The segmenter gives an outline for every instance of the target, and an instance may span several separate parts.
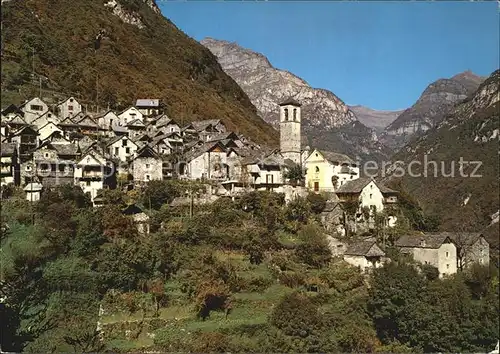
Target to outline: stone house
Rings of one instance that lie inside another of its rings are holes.
[[[343,154],[315,149],[305,160],[306,174],[306,186],[311,190],[318,192],[333,192],[345,183],[359,178],[359,166],[353,159]]]
[[[40,140],[43,141],[45,140],[55,132],[58,132],[63,133],[63,131],[58,127],[56,123],[49,121],[43,126],[38,129],[39,137]]]
[[[57,125],[64,133],[65,137],[69,137],[74,134],[80,132],[80,125],[73,120],[73,118],[69,117],[65,118],[59,123]]]
[[[360,268],[362,272],[366,271],[373,268],[378,268],[383,266],[383,261],[385,256],[385,252],[377,245],[376,241],[362,241],[354,243],[349,245],[344,253],[343,258],[346,262],[356,267]]]
[[[5,121],[9,121],[13,119],[16,115],[22,116],[25,114],[24,113],[20,108],[13,104],[11,104],[5,108],[1,110],[2,119],[5,119]]]
[[[78,146],[71,144],[54,144],[49,142],[45,142],[33,152],[33,159],[35,170],[35,174],[39,182],[45,187],[49,187],[64,184],[74,184],[74,163],[75,159],[79,154]]]
[[[29,201],[34,202],[40,200],[40,198],[41,192],[43,188],[42,184],[34,182],[30,183],[28,183],[24,188],[24,190],[26,194],[26,199]]]
[[[367,207],[372,210],[379,212],[383,211],[386,205],[397,202],[397,192],[370,178],[358,178],[358,179],[346,182],[338,188],[335,192],[341,202],[350,202],[355,201],[359,202],[361,208]]]
[[[33,121],[32,121],[31,125],[35,127],[35,128],[39,130],[48,123],[51,122],[55,124],[57,124],[60,122],[58,118],[54,113],[49,110],[48,110],[40,116]]]
[[[143,121],[143,114],[135,107],[129,107],[123,111],[118,114],[118,125],[124,127],[130,122],[131,122],[137,119],[141,121]]]
[[[485,265],[489,265],[490,252],[489,251],[490,246],[488,242],[481,233],[475,232],[443,232],[454,242],[457,249],[457,268],[462,270],[475,263]]]
[[[396,241],[395,246],[403,253],[411,255],[415,261],[426,265],[430,265],[438,269],[440,278],[446,275],[456,274],[457,270],[457,249],[452,239],[445,233],[422,233],[414,235],[405,235],[401,237]]]
[[[65,100],[61,102],[56,106],[59,112],[59,116],[63,118],[69,117],[73,117],[79,113],[82,112],[82,106],[74,97],[70,97]]]
[[[127,123],[126,127],[128,130],[128,136],[133,140],[143,135],[146,131],[146,127],[144,123],[140,120],[137,119],[128,123]]]
[[[80,119],[74,121],[78,124],[79,132],[84,135],[87,135],[95,137],[99,135],[105,129],[103,129],[89,116],[85,116]]]
[[[145,145],[137,151],[136,156],[132,161],[133,178],[134,182],[147,182],[153,180],[163,180],[163,162],[160,156],[149,145]]]
[[[36,97],[22,104],[19,108],[23,111],[24,115],[23,117],[26,123],[30,124],[37,118],[43,114],[48,110],[48,105],[38,97]]]
[[[107,147],[109,153],[112,157],[117,159],[121,162],[127,162],[134,157],[138,147],[136,143],[126,136],[119,136],[112,139],[106,145],[106,149]]]
[[[19,185],[18,171],[19,167],[17,157],[17,147],[15,143],[1,143],[0,150],[0,184],[1,186],[9,184]]]
[[[284,183],[283,171],[285,164],[283,157],[278,153],[273,153],[261,159],[258,157],[250,157],[249,159],[245,159],[242,164],[243,168],[242,177],[244,179],[246,174],[248,182],[255,190],[267,190],[280,192]]]
[[[176,133],[180,135],[181,131],[181,129],[179,125],[172,119],[168,119],[165,121],[161,121],[161,120],[156,122],[156,128],[158,129],[162,129],[164,132],[169,133]]]
[[[217,142],[218,143],[205,143],[200,147],[186,153],[183,160],[179,165],[179,174],[181,178],[185,178],[193,180],[201,179],[218,180],[226,180],[229,176],[229,167],[227,164],[227,155],[226,150],[223,145]]]
[[[143,212],[143,210],[134,204],[130,204],[121,212],[131,218],[136,226],[139,234],[143,236],[149,235],[150,229],[149,216]]]
[[[211,120],[195,121],[191,123],[192,126],[195,130],[197,134],[199,139],[205,142],[210,142],[211,138],[219,134],[224,133],[228,130],[225,125],[220,119],[209,119]]]
[[[28,125],[21,115],[17,115],[10,120],[11,121],[6,122],[9,129],[9,132],[14,132]]]
[[[107,131],[111,130],[113,125],[118,125],[119,119],[117,115],[111,110],[106,111],[106,112],[96,115],[94,118],[99,126]]]
[[[84,193],[88,193],[93,201],[98,194],[98,191],[107,188],[115,188],[115,169],[111,162],[106,160],[106,158],[95,149],[90,149],[76,162],[74,173],[74,184],[80,186]]]
[[[16,143],[17,147],[18,155],[21,161],[23,161],[29,157],[31,152],[38,146],[38,133],[33,127],[29,126],[25,126],[20,129],[14,132],[9,139],[11,142]]]
[[[193,123],[189,123],[181,129],[181,136],[186,139],[191,140],[197,140],[199,135],[198,132]]]
[[[155,116],[161,113],[161,104],[159,99],[137,99],[136,102],[135,106],[143,116],[144,117],[150,117]]]
[[[150,145],[156,153],[160,154],[161,155],[170,155],[173,151],[173,149],[169,142],[167,138],[163,136],[161,136],[156,138],[151,141]]]

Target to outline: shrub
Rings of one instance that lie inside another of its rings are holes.
[[[295,254],[299,260],[313,267],[319,268],[327,264],[331,260],[332,254],[327,240],[325,236],[317,226],[313,225],[309,225],[302,228],[299,234],[300,237],[304,242],[296,247]]]
[[[320,213],[325,209],[326,205],[326,199],[320,194],[313,193],[309,193],[307,197],[307,201],[309,204],[312,212],[316,214]]]

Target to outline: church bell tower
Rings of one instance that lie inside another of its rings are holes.
[[[291,98],[279,104],[280,108],[280,149],[281,153],[285,159],[289,159],[298,164],[300,164],[301,160],[301,104]]]

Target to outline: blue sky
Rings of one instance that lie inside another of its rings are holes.
[[[411,106],[428,84],[439,78],[449,77],[466,70],[471,70],[477,74],[487,76],[499,67],[499,8],[496,2],[297,2],[272,1],[262,2],[220,1],[157,1],[163,14],[187,34],[197,40],[209,37],[237,42],[241,46],[263,53],[275,67],[288,70],[304,79],[313,87],[329,89],[348,104],[360,104],[376,109],[399,109]]]

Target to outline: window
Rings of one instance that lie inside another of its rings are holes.
[[[126,154],[130,154],[130,148],[128,147],[124,150],[126,150]]]
[[[449,269],[450,265],[448,264],[446,264],[446,268]]]
[[[372,199],[372,194],[371,195],[370,193],[369,198]]]
[[[127,145],[127,141],[128,140],[124,139],[122,141],[122,147],[126,147]]]
[[[446,256],[448,259],[449,255],[449,252],[446,252]]]
[[[170,132],[174,132],[174,127],[170,127]]]
[[[320,170],[318,166],[315,167],[315,172],[318,173],[319,173]]]
[[[267,174],[266,177],[266,183],[268,184],[272,184],[273,182],[273,175],[271,174]]]
[[[27,165],[25,168],[26,171],[31,171],[32,170],[32,166],[31,165]]]
[[[288,110],[286,107],[284,110],[284,115],[285,121],[288,121]]]
[[[49,158],[49,154],[47,151],[44,155],[45,158]]]
[[[91,182],[90,181],[86,181],[86,185],[88,188],[91,184]]]
[[[150,164],[146,164],[146,168],[149,169],[150,168]]]
[[[73,106],[71,105],[69,105],[68,108],[69,111],[73,111]]]
[[[42,111],[43,110],[43,106],[41,105],[30,105],[30,110],[38,111]]]
[[[319,182],[314,182],[314,191],[317,192],[319,191]]]
[[[293,120],[296,121],[297,119],[297,109],[293,109]]]
[[[119,148],[117,147],[115,147],[115,155],[119,155]]]
[[[146,175],[146,180],[149,181],[150,179],[150,175]]]

